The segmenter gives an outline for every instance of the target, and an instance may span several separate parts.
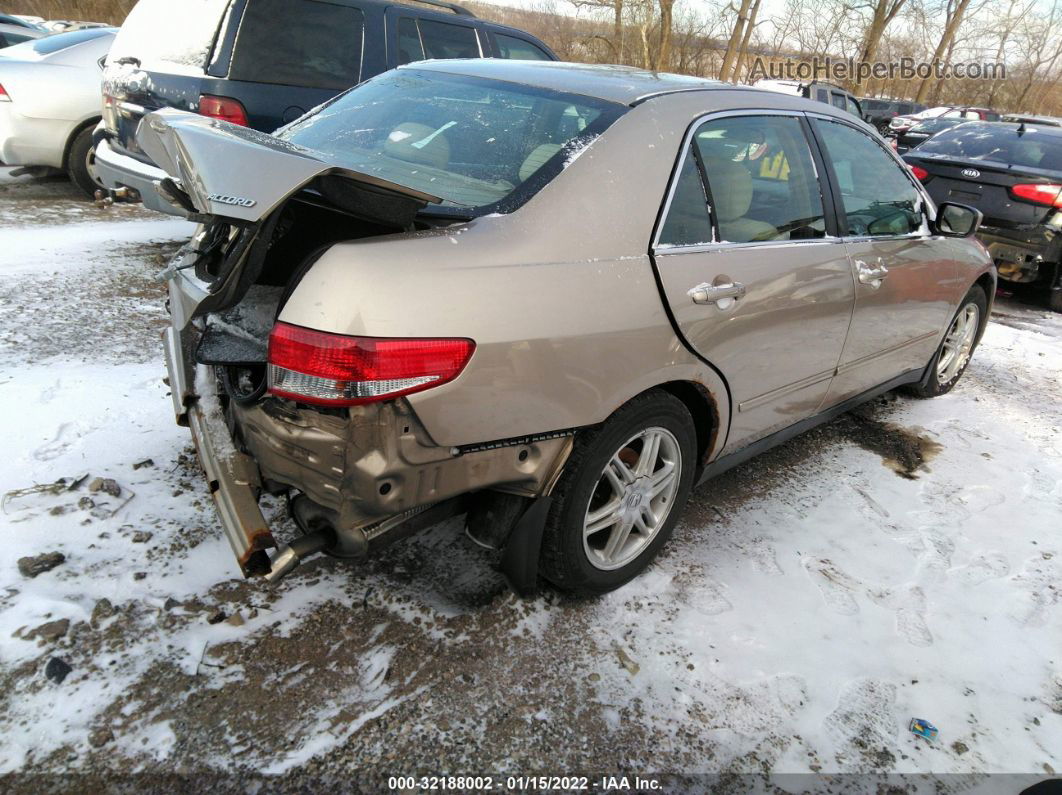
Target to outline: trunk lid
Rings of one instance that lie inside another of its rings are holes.
[[[361,188],[363,195],[355,197],[358,208],[344,207],[348,212],[362,218],[408,228],[417,212],[429,203],[441,202],[439,197],[366,174],[347,170],[326,161],[323,155],[298,147],[267,134],[229,123],[167,108],[147,114],[136,137],[139,148],[163,170],[187,196],[200,215],[214,215],[247,222],[259,222],[288,196],[300,190],[316,178],[328,175],[348,180]],[[329,182],[321,188],[325,194],[338,191],[328,189]]]
[[[192,240],[180,251],[164,274],[171,284],[171,308],[177,328],[183,328],[192,318],[234,307],[256,283],[282,287],[297,276],[301,264],[336,241],[412,230],[417,213],[428,204],[442,201],[437,197],[366,174],[337,167],[313,152],[247,128],[177,110],[165,109],[145,115],[137,136],[138,145],[170,177],[159,184],[159,193],[192,207],[192,217],[203,225]]]

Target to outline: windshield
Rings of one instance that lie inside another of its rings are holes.
[[[499,210],[513,209],[536,192],[580,154],[626,108],[610,102],[513,83],[401,68],[384,74],[357,87],[276,133],[279,138],[322,154],[337,165],[404,185],[442,198],[445,206],[483,211],[506,200]]]
[[[975,161],[997,162],[1002,164],[1055,171],[1062,170],[1062,136],[1055,134],[1045,134],[1028,125],[1019,133],[1019,127],[1002,123],[981,123],[971,122],[942,131],[929,139],[918,148],[919,155]]]

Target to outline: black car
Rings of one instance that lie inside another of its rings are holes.
[[[863,119],[873,126],[883,135],[888,129],[890,120],[896,116],[913,114],[925,110],[926,106],[912,101],[864,98],[858,98],[863,111]]]
[[[165,107],[179,108],[271,133],[350,87],[401,64],[430,59],[495,57],[526,60],[557,60],[550,48],[528,33],[481,20],[459,5],[439,0],[399,3],[386,0],[140,0],[127,18],[109,54],[103,78],[103,123],[95,135],[95,165],[104,183],[162,212],[175,213],[175,208],[156,193],[155,183],[166,177],[137,146],[134,137],[141,118],[150,111]]]
[[[1003,123],[967,122],[942,131],[903,157],[917,178],[921,180],[935,202],[951,201],[976,207],[985,215],[978,236],[992,255],[1004,285],[1036,290],[1046,297],[1052,309],[1062,312],[1062,133],[1062,128]]]
[[[916,147],[941,131],[966,122],[966,120],[959,118],[947,118],[941,117],[921,121],[910,128],[894,136],[896,152],[902,154]]]

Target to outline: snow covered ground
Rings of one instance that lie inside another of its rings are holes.
[[[20,774],[76,772],[94,781],[134,773],[221,785],[261,774],[287,782],[383,782],[387,775],[422,773],[965,773],[945,780],[951,792],[985,784],[984,773],[1052,774],[1062,767],[1062,317],[1004,299],[963,382],[951,395],[927,402],[893,395],[714,480],[695,494],[672,542],[646,575],[599,601],[570,600],[548,591],[529,601],[513,597],[455,520],[360,566],[319,558],[275,587],[239,579],[184,430],[173,425],[157,331],[164,321],[162,288],[152,279],[189,226],[132,208],[94,209],[61,182],[0,182],[0,407],[4,439],[0,476],[0,774],[7,787],[27,787]],[[19,573],[18,560],[53,552],[66,558],[35,578]],[[906,731],[910,717],[928,718],[941,732],[931,744]],[[89,490],[96,477],[115,480],[118,494]]]

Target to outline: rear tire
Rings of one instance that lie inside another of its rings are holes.
[[[96,190],[105,188],[95,171],[95,156],[92,138],[93,127],[89,126],[80,131],[75,137],[71,143],[67,158],[67,172],[70,180],[90,198],[94,198]]]
[[[1047,293],[1046,300],[1048,308],[1055,312],[1062,313],[1062,289],[1052,289]]]
[[[940,396],[952,390],[966,369],[988,321],[987,298],[983,289],[975,285],[969,290],[949,324],[948,329],[928,368],[928,376],[923,382],[912,387],[912,391],[916,396],[924,398]]]
[[[562,475],[555,488],[542,543],[540,572],[559,589],[582,595],[597,595],[616,589],[642,572],[669,538],[690,493],[697,457],[696,432],[692,417],[683,403],[663,390],[652,390],[628,402],[600,427],[580,433]]]

